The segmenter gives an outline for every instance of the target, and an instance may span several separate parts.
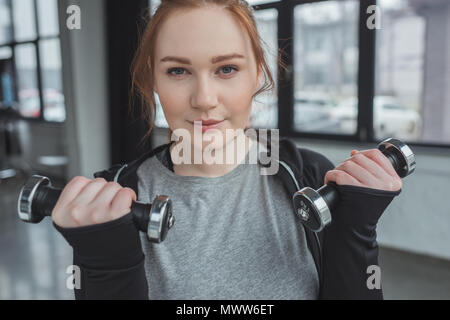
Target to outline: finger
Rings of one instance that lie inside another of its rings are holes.
[[[354,150],[353,149],[350,153],[350,157],[344,160],[345,161],[350,160],[353,156],[354,155],[358,153],[360,151]]]
[[[362,153],[355,153],[352,157],[344,161],[352,161],[364,168],[372,174],[372,175],[381,180],[388,178],[391,178],[391,176],[376,162]]]
[[[111,204],[111,212],[113,219],[116,219],[124,215],[129,213],[131,211],[131,207],[133,202],[136,198],[135,194],[133,190],[129,188],[124,188],[117,192]]]
[[[382,167],[386,172],[388,174],[393,177],[398,177],[398,175],[394,168],[392,164],[388,159],[380,150],[376,149],[372,149],[368,150],[361,151],[359,152],[363,154],[374,161]]]
[[[59,197],[56,205],[54,210],[56,210],[56,207],[64,207],[66,206],[73,201],[84,188],[85,187],[90,183],[90,180],[86,178],[81,176],[77,176],[72,179],[64,188]]]
[[[54,213],[60,211],[55,211],[56,207],[55,207],[52,212],[51,215],[52,221],[57,225],[60,227],[77,225],[78,227],[79,225],[78,223],[74,224],[74,220],[72,219],[71,215],[66,213],[57,215]]]
[[[87,205],[95,199],[98,194],[103,188],[106,184],[107,183],[105,179],[103,178],[97,178],[93,180],[78,194],[78,195],[72,202],[73,205],[80,204]]]
[[[83,226],[88,224],[89,222],[89,217],[90,213],[86,206],[82,204],[71,204],[70,207],[69,213],[70,214],[66,215],[66,219],[69,221],[70,225]]]
[[[132,193],[133,197],[133,201],[136,202],[137,200],[137,196],[134,190],[133,190],[129,188],[126,189],[129,189]]]
[[[116,182],[107,182],[103,187],[96,198],[91,203],[93,207],[108,208],[110,207],[111,203],[118,191],[119,191],[123,188]]]
[[[336,168],[336,169],[341,170],[347,173],[351,176],[355,178],[359,182],[364,185],[373,185],[378,184],[378,178],[377,178],[373,175],[366,169],[358,164],[352,161],[345,161],[337,167]]]
[[[339,185],[346,185],[363,186],[363,184],[361,183],[356,179],[352,176],[347,173],[347,172],[335,169],[327,172],[325,176],[325,184],[327,184],[330,182],[334,182]]]

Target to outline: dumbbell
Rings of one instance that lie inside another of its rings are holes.
[[[18,202],[18,216],[24,222],[36,224],[41,222],[46,216],[50,216],[63,190],[52,187],[50,179],[46,177],[37,175],[33,175],[24,185],[20,192]],[[165,240],[168,231],[174,224],[175,220],[172,211],[172,203],[168,196],[161,195],[157,195],[152,204],[148,204],[139,202],[133,202],[131,209],[134,223],[138,230],[145,232],[149,241],[155,243],[159,243]]]
[[[317,190],[307,187],[296,192],[293,197],[293,201],[295,212],[305,226],[314,232],[318,232],[331,223],[331,209],[336,206],[339,201],[339,194],[336,188],[336,184],[332,182],[323,186]],[[414,172],[416,164],[415,156],[410,148],[401,141],[397,139],[390,138],[385,140],[378,145],[378,149],[389,159],[398,175],[403,178]]]

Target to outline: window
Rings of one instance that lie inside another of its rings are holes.
[[[60,45],[57,0],[0,0],[0,67],[1,79],[0,96],[0,108],[13,108],[21,117],[46,121],[62,122],[66,119],[64,98],[62,86],[61,50]]]
[[[13,95],[13,70],[12,49],[8,47],[0,47],[0,76],[1,74],[0,83],[0,109],[5,108],[12,105],[14,96]]]
[[[393,135],[412,141],[450,144],[450,96],[448,86],[450,75],[448,67],[450,60],[449,55],[445,53],[450,43],[444,35],[449,33],[450,11],[450,1],[440,1],[432,2],[424,0],[410,1],[412,0],[396,1],[379,1],[382,14],[382,28],[377,32],[375,97],[374,102],[374,127],[377,138],[381,139],[387,136]]]
[[[265,92],[260,94],[254,98],[250,119],[251,127],[254,128],[277,128],[278,124],[278,98],[277,89],[278,81],[277,77],[278,67],[277,63],[278,55],[277,25],[278,15],[278,10],[271,8],[262,10],[255,11],[255,17],[259,34],[263,41],[263,47],[268,66],[274,80],[275,86],[273,92]]]
[[[339,134],[352,134],[356,133],[357,115],[357,105],[349,102],[354,100],[357,94],[358,36],[358,16],[359,8],[358,1],[330,1],[299,5],[294,8],[294,129],[306,132],[319,132]]]
[[[155,127],[164,128],[169,128],[169,126],[164,115],[162,107],[159,98],[158,94],[155,93],[156,111],[155,123]],[[158,0],[150,0],[149,4],[150,6],[152,16],[153,14],[162,1]]]
[[[153,14],[159,5],[160,5],[161,1],[162,0],[149,0],[150,10],[151,8],[151,12],[152,16]]]

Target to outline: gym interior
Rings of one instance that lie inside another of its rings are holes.
[[[250,119],[253,128],[279,129],[280,136],[289,137],[299,146],[322,153],[336,165],[349,157],[350,151],[376,148],[381,141],[391,137],[401,140],[413,151],[416,162],[415,172],[403,179],[402,191],[383,213],[376,229],[384,299],[450,299],[450,198],[447,194],[450,174],[450,0],[261,0],[247,1],[253,7],[259,33],[266,44],[265,53],[276,84],[275,92],[255,98]],[[73,300],[75,295],[66,283],[72,272],[72,248],[54,228],[50,217],[37,224],[23,222],[18,215],[21,190],[31,175],[47,176],[54,187],[63,188],[75,175],[92,179],[95,172],[132,161],[146,151],[168,142],[168,127],[159,102],[152,137],[143,145],[138,144],[148,128],[137,111],[129,112],[130,96],[130,65],[136,49],[144,14],[152,15],[160,1],[82,0],[0,0],[0,300]],[[282,49],[286,69],[277,69],[277,49]]]

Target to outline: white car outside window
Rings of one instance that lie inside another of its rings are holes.
[[[419,139],[421,134],[422,122],[420,115],[417,111],[407,108],[400,104],[398,100],[390,96],[376,96],[374,100],[374,128],[376,136],[381,139],[388,137],[393,137],[410,140]],[[358,99],[354,97],[342,101],[335,109],[331,110],[331,116],[335,119],[339,120],[342,132],[351,134],[356,131],[358,110],[357,112]]]

